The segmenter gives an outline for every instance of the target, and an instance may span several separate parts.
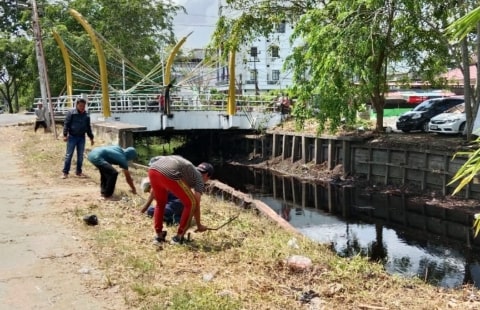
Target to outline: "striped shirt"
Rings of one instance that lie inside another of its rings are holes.
[[[205,189],[204,183],[201,174],[191,162],[180,156],[176,155],[171,155],[169,156],[159,156],[157,160],[151,164],[150,168],[157,171],[167,177],[174,180],[183,180],[189,187],[194,189],[197,193],[203,193]]]

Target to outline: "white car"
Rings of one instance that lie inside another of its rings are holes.
[[[459,104],[440,114],[432,118],[429,123],[429,131],[438,133],[447,134],[464,134],[466,123],[466,119],[465,108],[464,104]]]

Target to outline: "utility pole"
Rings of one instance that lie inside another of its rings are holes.
[[[57,135],[55,123],[53,108],[50,91],[47,71],[42,41],[41,31],[36,0],[31,0],[32,8],[32,15],[33,29],[35,45],[36,56],[39,74],[40,88],[42,98],[42,102],[49,108],[50,114],[50,125],[53,126],[53,130],[55,138],[57,138]]]
[[[222,58],[222,52],[221,47],[218,47],[217,50],[217,58],[218,56],[217,65],[217,84],[220,82],[221,74],[220,75],[221,65],[220,61]],[[222,14],[222,4],[221,0],[218,0],[218,18],[221,18]]]
[[[258,47],[251,47],[250,55],[254,59],[248,62],[253,62],[254,68],[254,79],[255,91],[255,95],[257,96],[259,95],[258,78],[258,74],[256,66],[256,63],[259,62],[258,57],[257,57],[260,53],[257,48]]]

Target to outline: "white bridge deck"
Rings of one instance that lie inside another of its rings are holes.
[[[110,117],[104,117],[100,95],[81,95],[87,102],[87,109],[93,122],[101,121],[126,123],[144,126],[149,131],[167,130],[226,129],[260,130],[274,127],[280,123],[282,118],[274,100],[268,101],[257,101],[252,98],[239,97],[236,103],[236,114],[231,116],[227,115],[227,105],[225,100],[194,100],[190,98],[171,97],[170,115],[166,115],[161,111],[156,95],[133,95],[129,94],[123,96],[110,96]],[[78,97],[70,98],[64,96],[52,99],[53,110],[56,118],[61,118],[70,109]]]

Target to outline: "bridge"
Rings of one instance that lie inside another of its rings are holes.
[[[147,131],[178,130],[178,131],[203,129],[214,130],[234,129],[245,130],[261,130],[274,127],[282,122],[282,116],[276,104],[274,97],[261,100],[254,96],[239,96],[236,100],[236,110],[234,115],[228,115],[227,110],[227,99],[201,99],[197,96],[172,96],[168,115],[160,109],[157,94],[128,94],[110,95],[110,117],[104,117],[101,94],[92,94],[93,95],[70,96],[63,96],[52,99],[52,106],[56,121],[61,121],[68,110],[72,108],[77,98],[81,97],[87,100],[87,110],[91,117],[92,122],[118,122],[144,126]]]

